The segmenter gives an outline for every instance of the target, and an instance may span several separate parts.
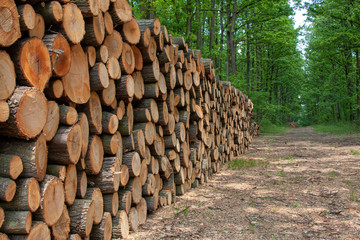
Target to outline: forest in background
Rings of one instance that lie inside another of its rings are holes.
[[[173,36],[185,36],[190,48],[201,49],[203,57],[212,57],[215,63],[216,75],[223,81],[230,81],[254,101],[255,120],[261,124],[281,124],[291,121],[296,121],[301,125],[341,122],[360,122],[359,96],[360,68],[359,52],[360,44],[360,3],[355,0],[299,0],[290,2],[286,0],[187,0],[180,1],[172,0],[141,0],[139,1],[130,1],[136,18],[159,18]],[[308,13],[308,21],[306,25],[296,29],[294,23],[294,8],[305,8]],[[305,50],[298,47],[300,34],[305,34],[306,44]]]

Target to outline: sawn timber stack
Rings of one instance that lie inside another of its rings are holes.
[[[255,125],[251,125],[253,105],[250,99],[228,82],[219,81],[216,77],[212,59],[202,58],[200,50],[190,49],[182,37],[173,37],[158,19],[135,19],[127,0],[46,0],[0,0],[0,133],[0,239],[112,239],[125,238],[147,220],[147,214],[174,202],[177,196],[208,181],[210,176],[220,170],[222,165],[244,153],[252,140]]]

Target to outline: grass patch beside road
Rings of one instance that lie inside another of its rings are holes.
[[[348,123],[344,122],[346,123],[325,124],[314,125],[312,126],[315,131],[329,133],[333,135],[353,135],[360,136],[360,126],[356,124],[352,123]]]

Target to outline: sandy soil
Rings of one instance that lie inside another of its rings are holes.
[[[130,239],[305,239],[360,239],[360,155],[355,151],[360,151],[360,137],[338,137],[314,132],[311,127],[292,129],[281,136],[261,136],[256,138],[247,154],[241,157],[246,161],[255,162],[255,166],[244,168],[240,170],[233,170],[224,166],[221,172],[213,176],[209,182],[179,198],[175,205],[159,209],[156,213],[149,215],[147,222],[140,229],[138,233],[131,234]]]

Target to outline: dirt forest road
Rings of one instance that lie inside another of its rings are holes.
[[[246,167],[239,170],[232,170],[224,166],[221,172],[213,176],[207,184],[199,187],[196,191],[192,190],[184,196],[180,197],[175,205],[164,208],[150,215],[146,224],[141,227],[139,232],[131,235],[130,239],[273,239],[360,239],[360,137],[341,137],[315,132],[310,127],[287,130],[285,134],[274,136],[261,136],[256,138],[247,154],[242,157]]]

